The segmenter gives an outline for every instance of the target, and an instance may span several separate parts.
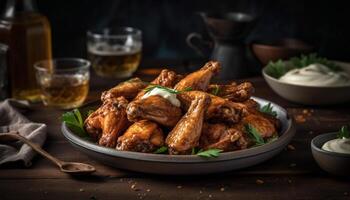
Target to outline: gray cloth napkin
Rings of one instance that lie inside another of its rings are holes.
[[[0,134],[5,133],[11,131],[17,131],[21,135],[25,137],[35,143],[41,146],[43,145],[46,138],[47,129],[45,124],[31,122],[19,112],[29,106],[26,101],[17,101],[8,99],[0,103]],[[19,161],[23,161],[25,166],[31,166],[31,161],[35,153],[32,148],[27,145],[21,142],[17,142],[10,145],[4,144],[0,144],[0,165],[8,162]]]

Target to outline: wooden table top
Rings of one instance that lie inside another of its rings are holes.
[[[39,156],[35,157],[31,168],[26,168],[18,163],[12,163],[0,167],[0,199],[64,199],[68,197],[72,199],[186,199],[311,199],[350,199],[350,183],[349,179],[331,176],[320,169],[315,162],[311,154],[310,145],[311,139],[319,134],[337,130],[343,125],[350,122],[350,107],[345,105],[321,107],[306,107],[288,102],[275,94],[261,77],[247,79],[255,85],[256,91],[255,95],[272,101],[286,108],[291,116],[297,118],[297,132],[289,147],[272,159],[259,165],[241,170],[212,175],[190,176],[159,176],[120,170],[103,165],[91,159],[71,146],[63,136],[60,130],[60,117],[63,111],[47,108],[40,106],[24,114],[31,120],[48,124],[48,137],[44,147],[47,151],[62,160],[90,163],[96,167],[97,171],[93,176],[85,177],[73,177],[61,172],[47,160]],[[116,84],[119,81],[100,78],[93,76],[88,101],[98,99],[101,91]],[[137,75],[149,80],[156,75],[145,75],[155,72],[149,69],[139,71]],[[188,71],[189,67],[177,67],[176,71],[182,73]]]

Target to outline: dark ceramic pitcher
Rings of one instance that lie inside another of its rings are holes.
[[[220,75],[220,78],[225,79],[230,79],[244,77],[247,73],[247,64],[246,53],[247,49],[244,40],[251,30],[255,21],[255,17],[244,13],[229,12],[231,13],[224,13],[220,14],[212,13],[199,13],[205,24],[210,37],[211,37],[212,41],[205,41],[199,33],[193,33],[189,34],[186,40],[188,45],[192,48],[199,54],[212,60],[220,61],[222,68]],[[211,55],[207,55],[208,49],[211,49]]]

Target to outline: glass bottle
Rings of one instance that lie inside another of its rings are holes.
[[[32,101],[36,101],[40,99],[40,91],[35,78],[34,63],[40,60],[52,59],[51,44],[51,29],[48,19],[44,16],[37,12],[35,0],[7,0],[5,9],[0,20],[0,43],[5,43],[8,47],[8,63],[7,68],[8,76],[8,80],[12,97],[18,99],[23,99]]]

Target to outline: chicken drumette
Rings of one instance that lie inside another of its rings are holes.
[[[168,147],[170,154],[185,154],[191,152],[192,148],[198,146],[200,136],[202,131],[202,127],[204,118],[204,114],[210,103],[210,97],[204,93],[202,93],[195,98],[192,102],[187,112],[180,120],[168,135],[166,139],[166,143]]]
[[[162,70],[160,74],[151,82],[151,86],[154,85],[159,85],[165,87],[172,88],[182,77],[182,76],[177,74],[173,71],[165,69],[163,70]],[[143,90],[139,92],[136,97],[135,100],[139,99],[147,92]]]
[[[156,95],[154,96],[150,96],[144,99],[142,98],[132,101],[127,107],[127,115],[129,120],[135,122],[143,119],[147,119],[168,127],[173,127],[178,122],[182,115],[180,107],[175,106],[166,99],[160,96]]]
[[[146,91],[142,90],[133,101],[128,104],[127,110],[128,120],[135,122],[144,119],[150,120],[158,123],[165,126],[172,127],[176,124],[181,117],[181,109],[178,107],[173,105],[166,99],[162,97],[157,95],[153,96],[150,96],[146,98],[141,98],[145,95]],[[152,85],[157,85],[170,88],[174,86],[179,80],[181,76],[172,71],[168,70],[162,70],[158,77],[151,82]]]
[[[233,83],[226,85],[220,85],[212,84],[214,85],[209,85],[207,92],[231,101],[238,102],[243,102],[249,99],[254,91],[254,89],[253,85],[249,82],[245,82],[237,85],[237,84],[233,82]]]
[[[120,97],[116,98],[110,99],[104,102],[102,106],[100,107],[94,112],[88,116],[84,123],[84,126],[88,134],[90,134],[93,138],[97,140],[100,145],[110,147],[115,147],[117,140],[118,136],[129,126],[130,122],[127,120],[126,109],[128,102],[124,97]]]
[[[136,97],[137,94],[148,85],[147,83],[138,78],[133,78],[129,80],[121,83],[107,91],[104,91],[101,96],[101,98],[102,102],[106,101],[106,100],[123,96],[125,98],[129,100],[131,100]]]
[[[226,124],[220,123],[215,124],[205,123],[203,127],[202,134],[200,138],[200,143],[199,147],[202,149],[220,149],[224,151],[230,151],[247,148],[248,144],[248,140],[245,134],[240,130],[231,127]]]
[[[214,95],[210,95],[204,92],[198,91],[188,91],[190,92],[185,92],[178,95],[178,97],[181,102],[182,106],[186,109],[190,106],[191,102],[198,96],[200,95],[207,94],[211,98],[211,102],[206,112],[205,113],[205,119],[207,120],[216,122],[217,121],[232,123],[236,123],[241,119],[242,105],[237,105],[237,104],[233,102]]]
[[[121,150],[133,151],[140,152],[152,152],[158,148],[164,145],[164,138],[162,130],[159,128],[158,124],[147,120],[142,120],[137,122],[136,122],[130,126],[124,134],[118,138],[118,142],[116,148],[116,149]]]
[[[206,91],[212,77],[219,72],[220,68],[220,64],[219,63],[214,61],[209,61],[211,62],[206,63],[204,67],[203,67],[199,70],[192,73],[188,75],[184,78],[178,83],[176,84],[174,88],[179,91],[181,91],[190,88],[194,90]]]

